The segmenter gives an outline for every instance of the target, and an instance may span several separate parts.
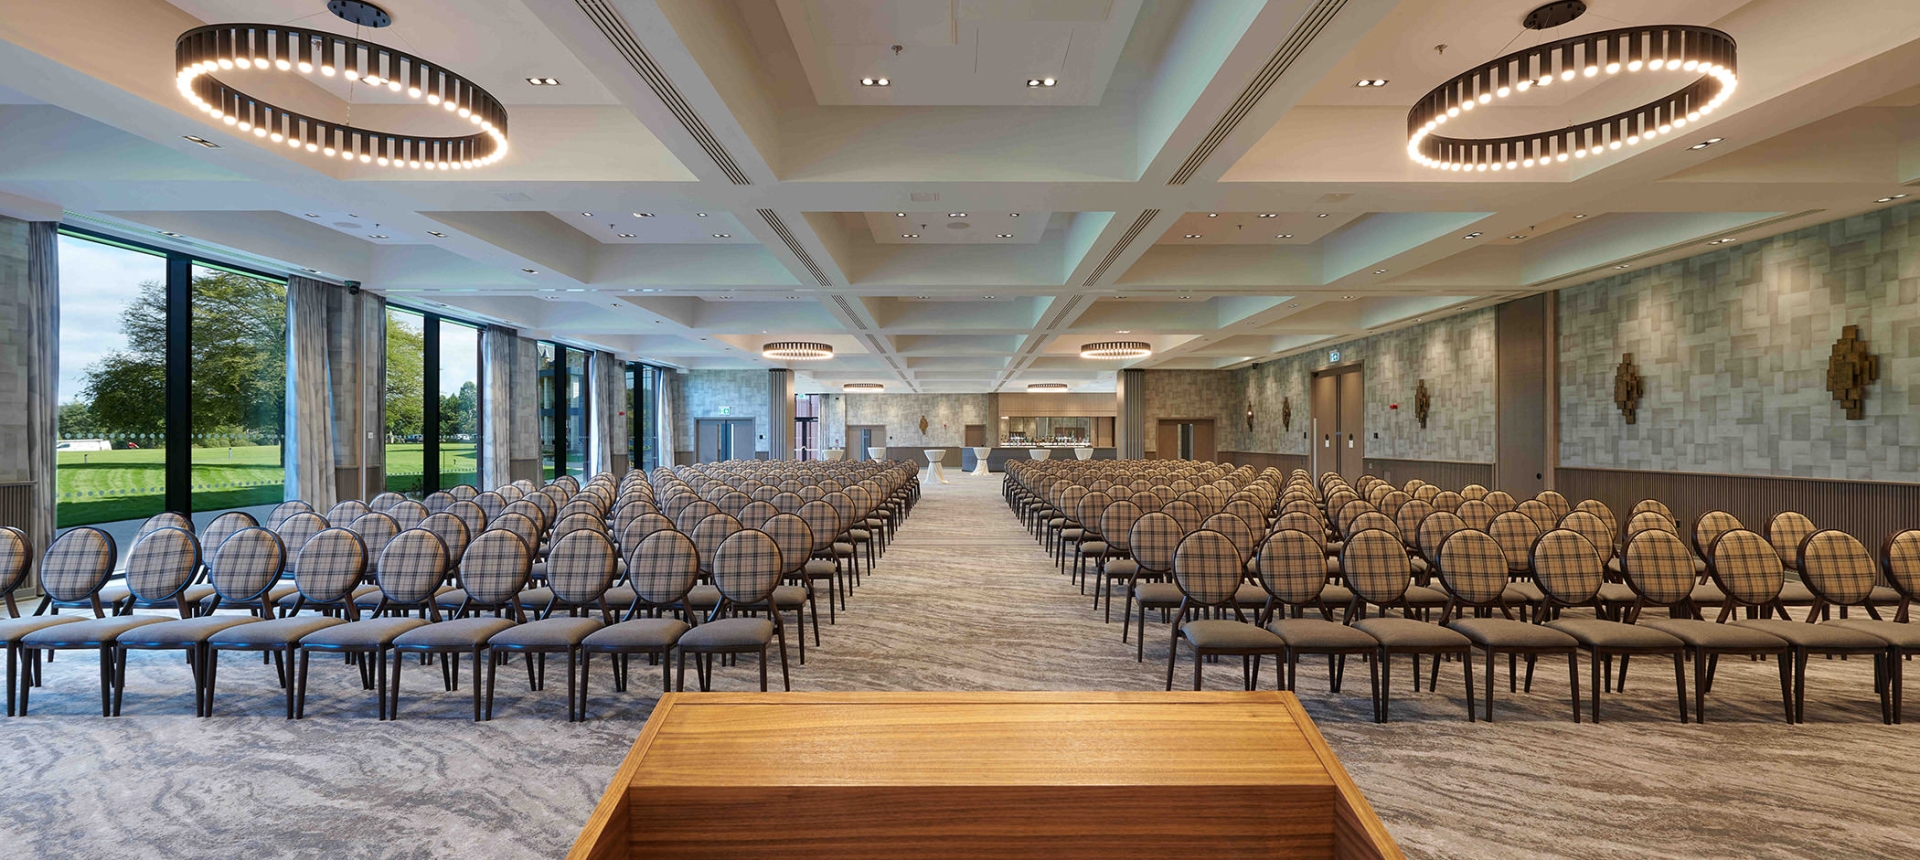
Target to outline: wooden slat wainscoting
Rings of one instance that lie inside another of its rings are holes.
[[[36,484],[30,480],[25,482],[0,483],[0,526],[10,526],[18,528],[30,535],[34,534],[33,511],[33,490]]]
[[[1278,469],[1284,474],[1296,469],[1309,469],[1309,459],[1306,455],[1257,452],[1222,451],[1217,454],[1221,461],[1237,466],[1246,465],[1262,470],[1269,467]]]
[[[1470,484],[1479,484],[1491,488],[1494,482],[1494,465],[1490,463],[1379,458],[1364,458],[1363,463],[1366,472],[1398,486],[1403,486],[1410,480],[1417,479],[1455,491]]]
[[[1673,512],[1683,533],[1688,533],[1696,516],[1710,510],[1727,510],[1753,531],[1763,531],[1767,520],[1781,511],[1797,511],[1809,517],[1818,527],[1840,529],[1857,538],[1876,554],[1886,535],[1907,528],[1920,528],[1920,484],[1704,473],[1561,467],[1556,470],[1556,489],[1573,502],[1592,497],[1608,505],[1623,523],[1635,503],[1651,497],[1665,503]]]

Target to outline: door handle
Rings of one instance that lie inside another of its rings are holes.
[[[1323,447],[1331,448],[1331,439],[1329,435],[1323,434]]]
[[[1351,432],[1347,434],[1348,438],[1347,440],[1349,449],[1350,448],[1351,450],[1354,446],[1354,436]]]

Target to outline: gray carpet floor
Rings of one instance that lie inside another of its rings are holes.
[[[657,676],[635,667],[633,692],[614,694],[604,662],[596,668],[589,723],[564,723],[564,686],[533,694],[519,672],[503,672],[493,723],[471,723],[467,690],[442,692],[438,669],[407,667],[399,723],[379,723],[354,670],[330,659],[315,661],[306,720],[286,722],[272,668],[236,656],[222,662],[217,716],[194,719],[189,674],[176,655],[134,654],[123,718],[99,717],[95,663],[77,652],[50,664],[30,717],[0,721],[0,858],[556,858],[562,856],[656,701]],[[1920,713],[1903,727],[1880,725],[1868,662],[1816,660],[1810,667],[1806,726],[1783,725],[1773,665],[1730,659],[1722,664],[1705,726],[1677,723],[1670,671],[1635,665],[1626,692],[1606,695],[1602,725],[1569,722],[1565,665],[1540,665],[1533,693],[1510,694],[1500,665],[1497,723],[1465,723],[1460,665],[1445,666],[1438,691],[1412,691],[1407,664],[1396,665],[1392,723],[1371,724],[1364,667],[1356,663],[1343,694],[1328,693],[1324,662],[1302,664],[1298,695],[1410,858],[1912,858],[1920,848]],[[1046,557],[999,503],[998,479],[954,474],[950,485],[932,485],[892,548],[792,679],[799,690],[1154,690],[1165,684],[1167,628],[1151,621],[1144,664]],[[748,661],[719,671],[719,689],[753,689],[758,669]],[[1206,667],[1209,688],[1235,689],[1241,672],[1237,662]],[[1190,683],[1190,664],[1182,661],[1177,683]]]

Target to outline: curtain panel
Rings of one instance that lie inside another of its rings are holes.
[[[26,371],[25,448],[29,475],[34,476],[31,525],[28,536],[37,553],[51,545],[56,526],[56,464],[59,316],[58,222],[29,222],[27,236],[27,315],[23,323],[29,366]]]
[[[673,388],[679,384],[677,372],[663,369],[660,373],[654,405],[656,412],[656,446],[659,466],[670,468],[677,465],[675,447],[675,417],[673,409]]]
[[[515,414],[513,407],[516,345],[516,333],[513,329],[490,325],[482,333],[483,386],[481,478],[480,487],[495,488],[511,482],[512,432],[515,420],[529,420]]]
[[[337,501],[333,470],[335,456],[332,387],[328,343],[329,291],[337,289],[325,283],[295,275],[287,280],[288,322],[287,350],[286,443],[284,454],[286,473],[284,497],[288,500],[301,500],[323,512]]]
[[[593,424],[592,431],[592,472],[596,474],[612,472],[613,456],[624,440],[621,394],[624,383],[624,366],[613,353],[593,352],[591,363],[591,388],[594,399],[592,406]]]

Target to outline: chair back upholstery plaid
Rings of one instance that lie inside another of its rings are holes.
[[[1920,530],[1908,529],[1891,533],[1882,544],[1881,560],[1889,582],[1903,597],[1909,600],[1920,598]]]
[[[1076,519],[1081,523],[1083,528],[1098,532],[1100,515],[1106,508],[1113,503],[1111,496],[1104,492],[1094,491],[1089,491],[1080,501],[1079,505],[1074,514]]]
[[[1397,539],[1403,539],[1396,523],[1382,512],[1375,510],[1368,510],[1360,513],[1352,519],[1347,528],[1347,533],[1355,533],[1371,529],[1378,529],[1386,532]]]
[[[809,485],[803,485],[796,491],[804,502],[816,501],[822,499],[826,495],[826,491],[822,488],[816,485],[807,484]]]
[[[1431,502],[1437,510],[1452,513],[1457,512],[1460,507],[1467,499],[1458,492],[1447,490],[1435,494]]]
[[[1176,584],[1190,602],[1204,606],[1216,606],[1232,600],[1243,577],[1245,565],[1241,552],[1227,535],[1208,529],[1202,529],[1185,536],[1177,545],[1173,563],[1173,573]]]
[[[504,502],[509,503],[523,499],[525,496],[525,491],[521,486],[511,484],[497,488],[494,492],[498,493],[502,498]]]
[[[1193,491],[1196,485],[1184,478],[1173,480],[1169,487],[1174,493],[1179,494]]]
[[[1232,544],[1240,559],[1242,571],[1257,549],[1256,538],[1251,528],[1245,521],[1234,515],[1222,512],[1209,517],[1202,524],[1201,531],[1213,531],[1225,536]]]
[[[675,525],[678,530],[691,534],[700,522],[711,516],[720,512],[717,506],[703,500],[697,500],[684,507],[674,518]]]
[[[1871,553],[1854,537],[1840,530],[1828,529],[1816,532],[1804,541],[1799,552],[1799,570],[1806,585],[1817,596],[1832,604],[1847,606],[1867,604],[1879,572]]]
[[[1136,520],[1129,534],[1129,544],[1134,559],[1142,570],[1163,573],[1171,572],[1174,556],[1180,541],[1188,532],[1176,519],[1162,511],[1144,514]]]
[[[1544,490],[1536,495],[1535,500],[1542,502],[1552,511],[1556,523],[1573,510],[1570,502],[1564,495],[1552,490]]]
[[[190,583],[201,562],[198,542],[191,532],[176,528],[163,528],[150,533],[136,542],[129,554],[126,567],[126,585],[135,598],[146,601],[166,600],[175,596]]]
[[[317,514],[307,511],[300,511],[286,517],[278,527],[273,529],[280,536],[285,552],[286,572],[297,573],[300,555],[305,544],[315,535],[328,528],[330,524]]]
[[[1600,501],[1592,499],[1587,499],[1577,504],[1573,509],[1586,512],[1600,519],[1607,527],[1610,533],[1619,534],[1619,523],[1610,508]]]
[[[471,500],[482,509],[486,518],[489,522],[503,511],[508,501],[500,491],[489,491],[480,493]]]
[[[401,531],[396,521],[387,514],[374,512],[361,516],[345,527],[359,537],[369,560],[377,559],[379,553],[384,551],[386,544]]]
[[[1777,599],[1784,583],[1784,567],[1772,546],[1763,536],[1745,529],[1737,529],[1724,533],[1712,547],[1709,559],[1709,571],[1722,590],[1739,605],[1762,605]]]
[[[303,551],[304,564],[295,573],[294,584],[308,603],[333,604],[345,600],[364,579],[372,557],[362,536],[345,528],[328,528],[310,539]],[[381,517],[391,524],[391,519],[382,514],[368,514],[355,522],[365,521],[369,517]]]
[[[1258,533],[1267,527],[1267,517],[1265,513],[1269,506],[1262,504],[1252,497],[1242,496],[1230,499],[1222,509],[1223,513],[1229,513],[1239,517]]]
[[[1509,562],[1501,544],[1487,532],[1471,529],[1463,529],[1453,533],[1442,543],[1437,566],[1439,576],[1449,592],[1462,603],[1475,606],[1484,606],[1498,603],[1508,583]]]
[[[1649,498],[1636,503],[1630,511],[1629,517],[1647,512],[1656,513],[1670,521],[1675,521],[1675,517],[1667,506],[1658,500]]]
[[[374,496],[369,502],[369,507],[374,511],[383,513],[390,509],[393,505],[406,500],[404,495],[394,492],[383,492]]]
[[[1325,508],[1330,518],[1335,517],[1342,508],[1354,501],[1359,500],[1360,496],[1349,489],[1342,488],[1328,492],[1325,501]]]
[[[449,488],[447,492],[457,500],[470,500],[474,498],[479,494],[479,490],[474,486],[467,484],[460,484]]]
[[[1164,507],[1167,500],[1161,496],[1149,490],[1140,490],[1132,493],[1127,499],[1144,511],[1157,511]]]
[[[442,512],[456,500],[452,495],[444,491],[437,491],[424,496],[422,503],[430,514]]]
[[[1422,556],[1430,561],[1437,560],[1439,550],[1445,539],[1454,532],[1469,527],[1458,515],[1442,510],[1437,510],[1423,520],[1415,537],[1415,543]]]
[[[1432,504],[1438,495],[1444,491],[1439,486],[1430,484],[1424,484],[1411,491],[1413,496],[1417,500],[1424,501]]]
[[[1318,514],[1297,511],[1282,514],[1275,522],[1274,527],[1275,532],[1285,529],[1299,531],[1307,535],[1324,550],[1327,544],[1327,535],[1323,524]]]
[[[325,516],[329,523],[349,523],[367,513],[371,512],[371,508],[365,503],[355,499],[348,499],[338,503],[329,509]]]
[[[469,534],[477,534],[485,530],[489,519],[488,515],[482,507],[470,500],[456,500],[445,512],[458,518],[467,528]]]
[[[1604,562],[1613,558],[1616,553],[1616,533],[1598,517],[1586,511],[1571,511],[1562,520],[1559,527],[1577,532],[1588,540],[1595,552],[1599,554]]]
[[[404,500],[389,507],[386,511],[404,531],[418,527],[430,513],[428,509],[419,502],[411,500]]]
[[[1631,516],[1623,530],[1623,540],[1629,541],[1642,532],[1650,530],[1659,530],[1668,532],[1679,536],[1677,525],[1670,519],[1654,511],[1644,511]]]
[[[1533,543],[1541,534],[1541,530],[1532,519],[1516,510],[1502,513],[1494,517],[1486,532],[1497,544],[1504,555],[1508,571],[1519,575],[1530,570],[1530,556]]]
[[[457,567],[459,560],[463,558],[467,546],[473,536],[463,521],[449,513],[444,511],[430,515],[422,521],[419,527],[432,532],[441,539],[448,552],[451,566]]]
[[[278,580],[284,567],[284,549],[280,539],[274,532],[256,526],[236,531],[220,543],[206,559],[208,580],[222,599],[233,603],[250,604],[260,599]]]
[[[1205,519],[1198,509],[1190,503],[1176,499],[1166,504],[1160,511],[1171,517],[1180,527],[1183,535],[1197,530]]]
[[[10,526],[0,526],[0,596],[10,594],[24,581],[31,564],[32,553],[30,544],[23,530]]]
[[[1517,502],[1512,495],[1504,491],[1495,490],[1488,493],[1482,500],[1499,513],[1503,513],[1516,510],[1518,506]]]
[[[629,583],[639,599],[653,605],[663,606],[680,602],[699,577],[699,553],[691,538],[677,531],[664,530],[651,533],[632,550],[629,560]]]
[[[1499,513],[1482,499],[1465,499],[1453,512],[1466,523],[1468,527],[1484,531],[1490,528],[1492,521]]]
[[[611,539],[603,531],[577,530],[557,540],[550,549],[547,561],[548,584],[558,599],[574,605],[584,605],[599,601],[618,575],[619,554]]]
[[[1333,521],[1339,534],[1344,535],[1352,533],[1352,522],[1363,513],[1378,511],[1372,503],[1365,500],[1355,499],[1341,506],[1335,513]]]
[[[1377,480],[1369,481],[1363,480],[1364,488],[1364,498],[1370,503],[1377,507],[1384,500],[1385,496],[1394,491],[1393,487],[1385,482]],[[1373,476],[1363,476],[1369,479]]]
[[[821,500],[829,504],[834,510],[836,517],[836,536],[843,534],[853,526],[855,514],[851,498],[843,492],[826,493]]]
[[[598,495],[588,494],[582,494],[561,507],[558,515],[560,519],[577,514],[584,514],[604,521],[608,512],[601,505]]]
[[[1177,500],[1192,506],[1204,518],[1211,515],[1214,511],[1214,504],[1212,499],[1205,494],[1197,491],[1189,491],[1178,495]]]
[[[1129,552],[1131,532],[1134,524],[1142,515],[1142,510],[1127,499],[1109,504],[1101,513],[1099,521],[1099,531],[1111,548],[1123,552]]]
[[[553,487],[547,487],[538,492],[530,493],[524,499],[539,508],[543,516],[542,522],[549,524],[557,521],[559,507],[565,498],[556,499],[556,495],[562,495],[561,491]]]
[[[1691,531],[1694,551],[1704,557],[1715,541],[1725,532],[1744,527],[1737,517],[1723,510],[1712,510],[1700,514],[1695,520]]]
[[[589,512],[579,512],[562,517],[553,529],[552,536],[558,538],[575,531],[586,530],[605,532],[607,528],[604,518]]]
[[[737,605],[754,605],[767,601],[786,569],[778,544],[765,532],[750,529],[733,532],[714,553],[712,574],[715,586],[726,599]]]
[[[525,586],[531,570],[532,550],[513,533],[503,530],[489,530],[474,538],[466,547],[457,566],[460,586],[466,591],[469,603],[482,607],[495,607],[508,602]]]
[[[1485,500],[1490,493],[1487,488],[1478,484],[1469,484],[1461,489],[1460,493],[1464,500]]]
[[[1631,588],[1647,603],[1659,606],[1669,606],[1688,599],[1697,581],[1691,554],[1678,536],[1660,529],[1648,529],[1628,541],[1622,556],[1622,574]]]
[[[67,602],[86,600],[102,587],[112,572],[117,553],[112,537],[102,529],[81,526],[57,537],[44,554],[40,568],[40,587],[53,600]]]
[[[745,526],[755,527],[781,512],[767,501],[750,501],[735,515]]]
[[[376,581],[388,602],[405,606],[418,605],[432,598],[446,575],[449,565],[446,546],[436,534],[425,529],[416,528],[403,531],[391,540],[381,554],[377,566]]]
[[[199,532],[198,537],[200,541],[203,557],[209,559],[225,540],[241,530],[258,526],[257,521],[251,515],[241,511],[229,511],[219,515],[203,530]]]
[[[781,572],[783,576],[801,570],[812,551],[815,535],[804,519],[794,514],[775,514],[757,528],[769,535],[780,549],[786,568]]]
[[[1528,499],[1519,502],[1516,506],[1515,510],[1533,520],[1535,525],[1544,532],[1553,528],[1558,524],[1561,518],[1556,514],[1544,503],[1536,499]]]
[[[702,572],[713,574],[713,561],[718,549],[727,538],[743,529],[738,519],[716,511],[695,525],[690,533],[699,551]]]
[[[1384,531],[1368,530],[1348,536],[1341,554],[1341,565],[1347,586],[1366,603],[1385,605],[1401,601],[1410,582],[1411,568],[1405,550],[1400,541]]]
[[[1290,605],[1316,601],[1327,580],[1326,557],[1323,544],[1307,533],[1292,529],[1281,529],[1275,531],[1261,548],[1256,563],[1261,583],[1275,600]]]
[[[796,513],[809,502],[796,493],[790,492],[781,492],[774,495],[769,501],[779,512],[788,513]]]
[[[534,524],[537,531],[544,531],[547,523],[546,515],[539,506],[524,498],[509,503],[502,511],[501,516],[512,514],[524,517]]]
[[[822,500],[804,503],[795,513],[808,524],[813,533],[814,543],[813,552],[818,553],[828,550],[838,533],[838,515],[831,505]]]
[[[632,553],[648,536],[661,531],[675,531],[673,524],[663,513],[648,513],[635,518],[620,535],[620,546],[624,548],[630,558]]]
[[[1532,550],[1532,569],[1536,583],[1543,593],[1558,604],[1575,605],[1590,603],[1603,581],[1604,564],[1592,545],[1581,533],[1565,528],[1547,531],[1534,544]]]
[[[312,513],[313,509],[307,502],[293,500],[280,503],[270,510],[266,523],[267,527],[277,532],[280,525],[293,515],[300,513]]]
[[[1786,511],[1777,514],[1768,521],[1765,527],[1767,540],[1774,546],[1784,565],[1791,569],[1797,569],[1800,545],[1818,529],[1806,515],[1793,511]]]

